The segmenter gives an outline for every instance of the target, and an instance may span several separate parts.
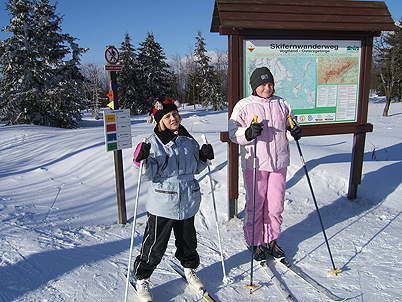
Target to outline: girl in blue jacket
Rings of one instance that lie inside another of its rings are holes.
[[[148,219],[143,238],[142,248],[134,263],[134,271],[137,281],[137,291],[144,301],[151,301],[151,296],[149,292],[149,277],[160,262],[166,250],[172,229],[175,236],[176,251],[175,256],[184,268],[187,280],[198,288],[203,289],[204,285],[195,272],[200,262],[199,256],[196,250],[197,246],[196,231],[194,225],[194,216],[198,211],[201,200],[200,186],[194,175],[200,173],[207,165],[207,160],[214,158],[212,146],[205,144],[200,148],[197,142],[180,123],[181,117],[178,112],[178,102],[168,98],[162,101],[156,100],[150,114],[148,122],[152,121],[152,113],[156,124],[153,134],[148,138],[147,143],[141,143],[137,146],[134,156],[134,162],[138,167],[141,160],[145,160],[142,178],[151,181],[147,196],[147,211]]]

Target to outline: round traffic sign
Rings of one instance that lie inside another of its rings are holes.
[[[105,54],[105,58],[107,62],[107,63],[112,64],[117,64],[119,60],[119,53],[116,47],[112,46],[108,46],[106,49]]]

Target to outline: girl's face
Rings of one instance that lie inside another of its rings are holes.
[[[274,87],[273,83],[266,83],[261,85],[256,88],[256,94],[261,97],[264,98],[268,98],[272,95],[274,91]]]
[[[177,110],[173,110],[166,114],[162,117],[162,121],[165,127],[172,132],[176,131],[179,127],[180,121],[180,116]]]

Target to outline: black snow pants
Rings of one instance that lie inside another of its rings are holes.
[[[197,246],[196,231],[194,225],[194,216],[185,220],[174,220],[162,217],[159,217],[148,213],[148,219],[144,234],[141,251],[139,256],[137,256],[133,266],[134,274],[138,280],[149,278],[154,270],[161,261],[166,250],[172,229],[174,231],[176,251],[175,256],[180,262],[183,267],[196,269],[200,262],[199,256],[196,250]]]

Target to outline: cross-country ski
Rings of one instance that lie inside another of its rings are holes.
[[[275,285],[277,289],[285,300],[288,301],[296,301],[289,291],[286,287],[286,286],[279,278],[274,272],[271,266],[270,265],[270,261],[268,260],[264,260],[266,261],[261,261],[260,263],[271,282]]]
[[[318,282],[311,277],[305,273],[299,268],[289,263],[286,259],[286,258],[277,259],[273,259],[270,255],[267,255],[267,262],[271,264],[272,265],[276,263],[277,263],[284,266],[289,270],[292,272],[302,280],[304,281],[310,286],[314,288],[319,292],[323,294],[332,300],[337,301],[344,301],[348,299],[346,298],[342,298],[334,294]]]

